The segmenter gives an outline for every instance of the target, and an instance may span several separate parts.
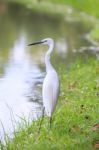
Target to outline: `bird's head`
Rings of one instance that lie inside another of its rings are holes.
[[[49,46],[54,44],[54,43],[53,39],[49,38],[45,38],[47,39],[44,39],[40,41],[32,43],[27,46],[30,46],[40,44],[49,45]]]

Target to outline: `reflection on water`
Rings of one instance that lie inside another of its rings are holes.
[[[0,12],[0,121],[2,122],[0,125],[0,139],[3,133],[2,123],[5,129],[5,130],[11,134],[13,131],[13,123],[20,121],[20,117],[24,116],[28,119],[32,120],[37,118],[41,114],[42,104],[42,96],[41,92],[42,84],[45,74],[44,67],[44,58],[45,50],[48,48],[41,46],[29,48],[25,45],[36,40],[41,39],[48,37],[54,38],[56,43],[55,48],[54,56],[53,57],[55,62],[55,66],[57,69],[59,62],[67,64],[71,63],[75,60],[78,53],[73,53],[74,49],[78,49],[82,46],[89,46],[90,44],[80,36],[86,31],[89,30],[84,25],[79,22],[67,22],[63,19],[58,17],[46,16],[39,14],[32,13],[28,10],[24,10],[24,9],[18,6],[14,5],[4,5]]]
[[[35,94],[35,84],[39,81],[38,77],[32,80],[33,75],[34,77],[37,75],[41,75],[41,72],[37,65],[32,66],[28,55],[26,51],[25,44],[26,46],[26,40],[24,35],[21,35],[17,42],[16,42],[11,50],[10,49],[9,58],[10,58],[7,66],[5,69],[5,70],[4,74],[2,78],[0,78],[0,120],[1,120],[3,125],[7,132],[8,131],[12,129],[13,132],[13,127],[12,118],[11,111],[13,115],[15,120],[18,121],[19,121],[20,117],[24,116],[28,119],[36,119],[40,114],[40,110],[38,111],[37,107],[39,108],[40,106],[39,101],[34,103],[30,103],[29,100],[29,95],[34,91],[33,93],[35,97],[36,92]],[[29,93],[27,92],[31,90],[31,93]],[[1,133],[2,132],[2,128],[0,128]],[[39,96],[40,93],[38,93],[37,97],[38,96]],[[32,98],[33,98],[32,94],[31,97]],[[31,72],[32,74],[32,76],[31,77]],[[28,99],[27,97],[28,94]],[[42,99],[37,99],[40,100]],[[30,82],[29,80],[30,78]],[[32,82],[32,86],[31,84]]]

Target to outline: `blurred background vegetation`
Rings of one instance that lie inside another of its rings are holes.
[[[49,13],[47,14],[51,13],[55,14],[56,13],[59,15],[66,15],[67,12],[71,13],[71,6],[74,10],[75,8],[74,16],[76,11],[76,16],[80,14],[78,13],[84,13],[88,16],[87,17],[93,16],[94,18],[95,19],[96,17],[96,20],[93,21],[94,26],[92,32],[90,33],[90,37],[94,39],[94,40],[98,40],[99,42],[99,23],[98,19],[99,15],[99,1],[97,0],[79,0],[81,1],[77,0],[73,1],[75,0],[0,0],[3,2],[10,2],[17,3],[21,4],[27,8],[32,9],[32,11],[40,12],[45,13]],[[66,9],[70,8],[69,9],[69,10]]]
[[[82,11],[94,16],[99,17],[99,10],[98,12],[99,5],[99,1],[97,0],[86,0],[88,1],[84,0],[79,0],[81,1],[77,0],[73,1],[75,0],[1,0],[2,2],[6,1],[4,2],[12,2],[10,1],[14,2],[23,3],[29,5],[27,4],[31,3],[29,4],[38,3],[38,5],[41,5],[41,3],[47,3],[58,4],[69,5],[75,8],[80,11]]]

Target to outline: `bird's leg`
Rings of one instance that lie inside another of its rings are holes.
[[[52,118],[51,116],[49,122],[50,120],[50,128],[51,130]]]
[[[41,118],[39,129],[38,134],[40,132],[42,123],[43,121],[44,115],[45,107],[43,107],[42,116],[42,120]]]

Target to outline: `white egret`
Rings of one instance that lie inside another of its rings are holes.
[[[44,80],[43,85],[42,91],[43,101],[43,117],[44,115],[44,111],[46,114],[50,119],[50,127],[51,125],[51,121],[53,112],[54,112],[57,102],[59,94],[59,86],[60,88],[59,82],[59,78],[57,73],[53,67],[50,61],[50,56],[54,48],[54,43],[53,39],[49,38],[48,38],[41,40],[41,41],[29,44],[28,46],[39,44],[46,44],[50,47],[49,48],[45,56],[46,74],[47,73]]]

